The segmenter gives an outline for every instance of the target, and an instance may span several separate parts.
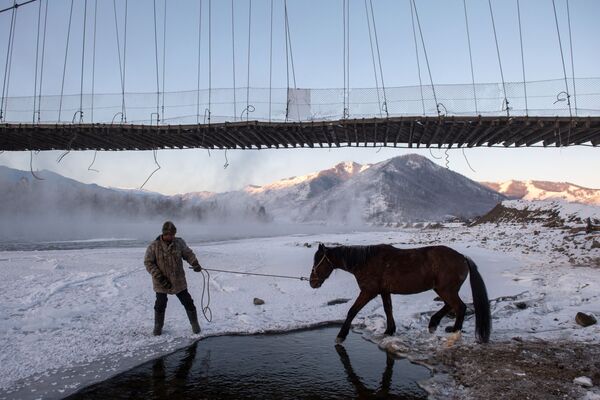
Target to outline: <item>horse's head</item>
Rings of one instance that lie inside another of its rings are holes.
[[[328,250],[323,244],[319,244],[318,250],[316,252],[314,256],[313,266],[309,281],[311,288],[319,288],[323,283],[330,275],[335,267],[328,256]]]

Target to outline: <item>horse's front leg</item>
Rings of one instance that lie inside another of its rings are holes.
[[[392,335],[396,332],[396,327],[393,315],[392,306],[392,302],[390,292],[386,293],[381,293],[381,296],[387,320],[387,328],[385,332],[386,335]]]
[[[347,317],[336,339],[336,343],[340,343],[345,340],[349,332],[352,321],[359,311],[371,300],[376,296],[376,293],[361,291],[361,292],[353,305],[348,312]]]

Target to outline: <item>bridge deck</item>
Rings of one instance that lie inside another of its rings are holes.
[[[146,150],[172,148],[250,149],[309,147],[386,146],[393,147],[464,147],[497,146],[515,147],[528,146],[569,146],[590,143],[594,146],[600,145],[600,117],[470,117],[403,117],[304,122],[266,122],[252,121],[191,125],[157,125],[83,124],[0,124],[0,150],[9,151],[36,150]]]

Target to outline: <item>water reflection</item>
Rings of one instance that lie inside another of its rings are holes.
[[[160,358],[154,361],[152,368],[152,392],[155,398],[162,399],[166,399],[169,395],[176,396],[183,394],[179,392],[184,391],[193,365],[196,357],[198,342],[197,342],[187,348],[174,373],[172,378],[167,379],[167,374],[165,366],[165,358]],[[172,391],[169,393],[169,388]]]
[[[353,368],[348,355],[343,345],[336,345],[335,348],[339,356],[343,366],[346,372],[348,381],[353,385],[356,391],[357,398],[364,399],[369,399],[373,398],[378,399],[419,399],[423,397],[419,396],[411,396],[407,394],[401,395],[396,395],[391,391],[392,385],[393,368],[396,360],[391,354],[386,353],[386,365],[381,378],[379,385],[376,389],[370,389],[365,385],[359,375],[356,374]]]
[[[333,346],[330,339],[337,328],[323,328],[275,335],[220,337],[205,339],[185,349],[150,362],[79,392],[70,397],[74,399],[136,398],[165,399],[253,399],[257,398],[302,399],[324,398],[331,399],[353,398],[366,399],[426,399],[426,394],[415,382],[429,377],[429,370],[412,364],[405,360],[396,360],[356,334],[350,335],[343,346]]]

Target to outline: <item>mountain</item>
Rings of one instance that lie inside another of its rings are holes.
[[[260,202],[275,219],[286,219],[298,222],[335,222],[345,224],[361,224],[392,225],[400,223],[427,220],[440,220],[451,217],[468,217],[484,214],[505,198],[496,192],[452,171],[441,167],[422,156],[412,154],[398,157],[375,164],[364,165],[348,162],[339,164],[330,169],[304,176],[285,179],[265,186],[248,186],[243,190],[243,194]]]
[[[480,182],[484,185],[506,196],[510,199],[537,200],[549,200],[558,199],[578,203],[594,205],[600,205],[600,189],[595,189],[587,188],[566,182],[554,182],[530,180],[526,181],[512,180],[500,183],[488,182]]]
[[[0,167],[0,215],[22,218],[40,219],[49,214],[58,215],[59,219],[80,217],[90,221],[111,219],[126,220],[170,219],[192,221],[266,221],[327,223],[348,225],[359,224],[391,225],[400,223],[427,220],[440,220],[450,217],[469,217],[484,214],[506,198],[501,194],[450,170],[441,167],[424,157],[412,154],[398,157],[371,165],[362,165],[351,162],[341,163],[331,168],[304,176],[287,178],[264,186],[251,185],[241,190],[222,193],[200,192],[171,196],[135,190],[112,189],[78,182],[48,171],[42,171],[43,181],[36,180],[29,172]]]
[[[250,185],[243,190],[244,195],[254,199],[265,206],[271,213],[286,219],[301,221],[311,220],[301,217],[305,211],[300,212],[306,205],[316,201],[326,194],[332,191],[358,174],[368,169],[371,165],[362,165],[351,162],[339,163],[332,168],[302,176],[288,178],[263,186]]]
[[[203,194],[166,196],[158,193],[136,190],[106,188],[93,184],[85,184],[46,170],[36,173],[44,179],[37,180],[27,171],[20,171],[0,166],[0,215],[4,216],[40,218],[49,214],[71,218],[84,217],[88,220],[111,218],[115,219],[146,220],[150,218],[171,219],[183,218],[197,220],[205,219],[209,217],[221,218],[225,216],[246,217],[260,217],[260,205],[251,203],[231,210],[222,208],[210,201],[194,201],[201,198]],[[215,194],[206,194],[206,199],[212,199]]]

